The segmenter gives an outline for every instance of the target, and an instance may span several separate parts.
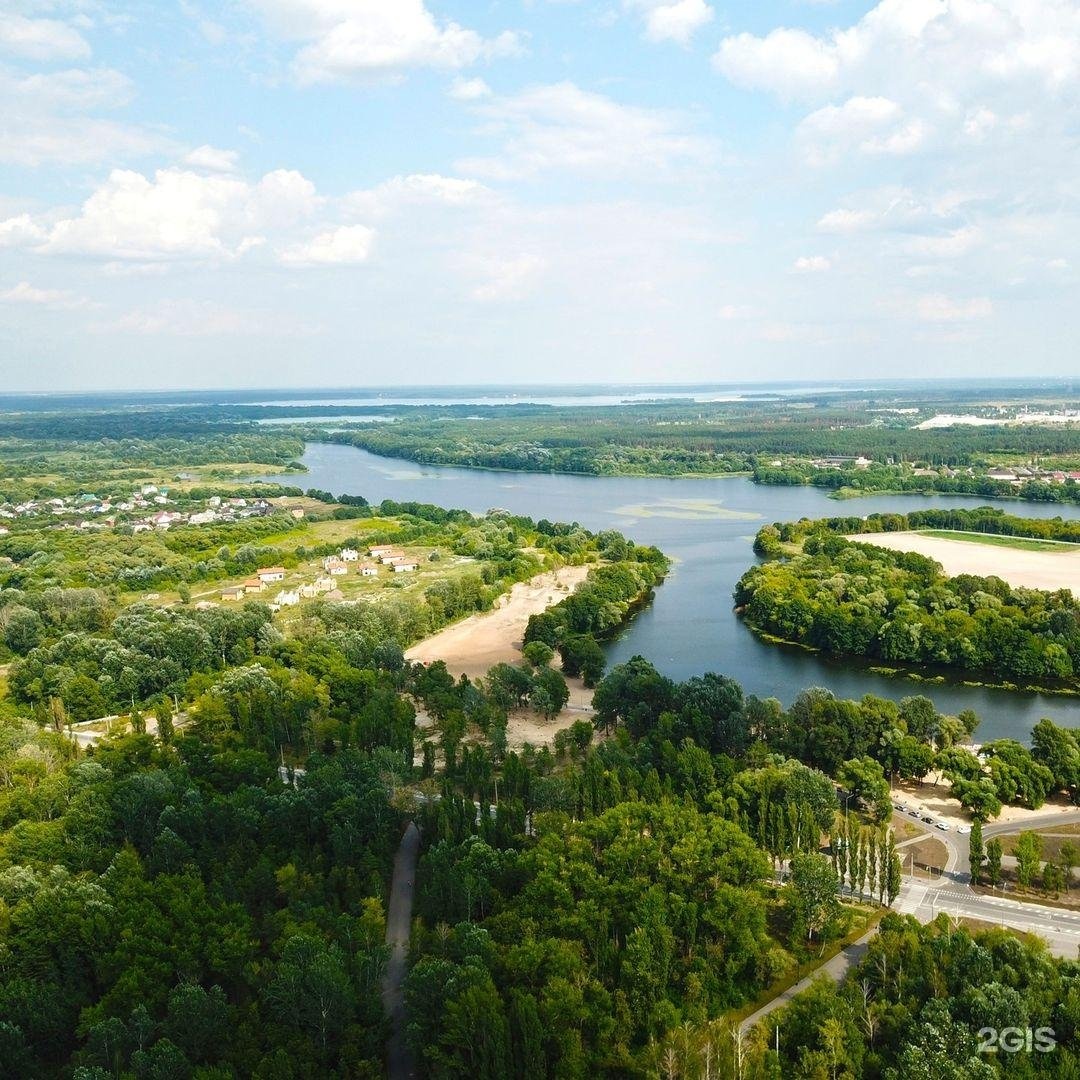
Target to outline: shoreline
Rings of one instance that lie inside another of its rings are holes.
[[[543,612],[576,590],[596,564],[565,566],[553,571],[546,571],[525,582],[520,582],[497,601],[493,609],[471,615],[414,644],[405,653],[405,660],[427,664],[441,660],[456,679],[464,675],[471,680],[482,677],[497,663],[518,664],[522,659],[522,639],[530,616]],[[550,744],[556,734],[581,719],[589,719],[592,714],[592,693],[579,678],[567,678],[570,698],[558,716],[548,720],[528,710],[512,710],[509,716],[507,730],[508,745],[516,750],[527,741],[536,746]]]

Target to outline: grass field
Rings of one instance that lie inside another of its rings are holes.
[[[969,542],[1028,551],[1049,551],[1058,552],[1076,550],[1080,545],[1067,542],[964,531],[926,529],[917,531],[921,535],[942,539]]]

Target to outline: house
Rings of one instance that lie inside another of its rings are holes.
[[[246,591],[243,585],[227,587],[221,591],[221,599],[224,601],[238,601],[244,598]]]
[[[385,566],[393,563],[395,559],[399,559],[405,557],[404,552],[398,549],[391,549],[380,556],[381,561]]]
[[[346,547],[341,550],[339,557],[342,562],[356,562],[359,558],[359,552],[354,549]]]
[[[267,567],[258,569],[256,573],[259,580],[265,584],[283,581],[286,573],[284,567]]]
[[[385,554],[390,554],[393,550],[392,545],[377,545],[369,547],[368,553],[371,557],[380,558]]]
[[[210,509],[190,515],[188,523],[194,525],[201,525],[210,523],[216,520],[217,514]]]
[[[199,600],[194,606],[195,610],[200,611],[205,611],[215,609],[218,605],[212,601],[206,600]]]
[[[281,607],[294,606],[300,603],[300,594],[296,591],[289,591],[283,590],[276,595],[274,603]]]
[[[158,494],[158,487],[152,484],[142,485],[140,492],[142,496],[150,496]]]
[[[298,590],[301,598],[310,599],[318,595],[319,591],[314,584],[302,584]]]
[[[364,562],[359,568],[362,576],[373,577],[378,576],[378,569],[376,564],[368,562]]]
[[[329,574],[333,576],[342,576],[348,574],[348,565],[339,559],[327,558],[324,562],[324,570]]]
[[[315,590],[319,593],[328,593],[332,591],[336,588],[335,584],[332,578],[323,576],[316,579],[314,583]]]
[[[419,564],[414,560],[406,558],[393,561],[393,569],[395,573],[405,572],[409,572],[417,570]]]
[[[265,585],[261,579],[257,578],[254,578],[244,581],[243,586],[245,593],[260,593],[265,590]]]

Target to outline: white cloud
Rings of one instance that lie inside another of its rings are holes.
[[[645,36],[651,41],[673,41],[686,46],[696,32],[708,24],[714,17],[714,10],[703,0],[624,0],[626,6],[642,15],[645,23]]]
[[[84,37],[72,26],[60,20],[27,18],[10,12],[0,13],[0,50],[29,60],[42,61],[81,59],[90,56],[91,49]]]
[[[411,174],[391,178],[370,189],[352,192],[339,201],[345,217],[365,219],[379,217],[408,208],[427,206],[457,208],[472,206],[493,196],[491,189],[474,179],[431,174]]]
[[[22,304],[56,308],[79,308],[88,306],[89,302],[86,298],[77,296],[65,290],[44,289],[32,285],[26,281],[22,281],[14,286],[0,292],[0,302],[10,304]]]
[[[88,328],[98,335],[178,337],[182,338],[249,337],[292,335],[299,332],[287,319],[272,311],[259,311],[235,308],[218,303],[188,299],[163,299],[154,304],[129,311],[115,318],[95,323]]]
[[[870,190],[848,199],[848,205],[836,208],[823,215],[817,222],[817,227],[821,232],[840,233],[854,233],[875,230],[915,230],[929,225],[940,230],[945,223],[953,220],[971,204],[977,202],[979,197],[967,191],[957,190],[943,192],[929,198],[922,198],[908,188],[890,185]]]
[[[489,123],[484,131],[504,140],[498,156],[469,158],[457,163],[462,172],[498,179],[520,178],[556,168],[585,172],[617,170],[620,174],[665,171],[679,162],[705,160],[711,152],[707,141],[685,131],[681,119],[663,111],[623,105],[604,95],[584,90],[569,82],[531,87],[516,95],[498,98],[477,106],[477,113]]]
[[[25,213],[0,221],[0,249],[7,247],[20,247],[43,241],[47,235],[46,230],[32,219],[29,214]]]
[[[849,138],[840,150],[896,155],[926,147],[932,133],[954,153],[961,145],[974,146],[1023,133],[1029,113],[1052,120],[1045,134],[1055,139],[1059,123],[1075,112],[1075,92],[1080,79],[1080,23],[1075,0],[882,0],[852,25],[818,34],[782,26],[760,36],[743,32],[725,37],[713,59],[716,69],[738,86],[769,92],[784,101],[800,100],[824,106],[803,121],[811,127],[860,117],[836,117],[854,101],[891,101],[900,112],[877,118],[888,127]]]
[[[903,107],[888,98],[853,96],[839,106],[826,106],[808,115],[799,125],[798,136],[803,145],[805,155],[812,164],[825,164],[854,149],[868,155],[900,155],[912,152],[923,142],[927,129],[923,121],[905,119]]]
[[[283,266],[307,267],[361,264],[368,259],[374,240],[374,231],[362,225],[350,225],[337,228],[317,235],[311,240],[280,251],[278,257]]]
[[[979,241],[982,235],[981,230],[975,226],[965,226],[940,235],[928,235],[912,237],[901,242],[899,246],[902,252],[924,258],[954,258],[968,253]]]
[[[171,149],[171,141],[158,130],[83,114],[100,109],[116,109],[128,103],[134,90],[128,77],[108,68],[55,70],[24,75],[0,68],[0,99],[5,103],[0,113],[0,162],[32,167],[53,162],[69,165],[122,160]]]
[[[994,310],[992,302],[989,298],[981,297],[966,299],[955,299],[943,294],[929,294],[918,298],[915,307],[917,317],[924,321],[940,323],[963,322],[991,317]]]
[[[464,79],[459,77],[454,80],[449,91],[450,96],[456,100],[468,102],[479,100],[490,96],[492,92],[488,84],[481,78]]]
[[[237,151],[221,149],[208,145],[203,145],[187,153],[183,160],[185,164],[195,169],[211,172],[226,173],[233,173],[237,172],[239,155]]]
[[[828,257],[821,255],[816,255],[812,256],[805,256],[797,258],[793,265],[793,270],[797,273],[819,273],[826,272],[831,269],[832,263]]]
[[[828,212],[819,219],[817,226],[820,230],[826,232],[847,233],[859,231],[875,222],[875,216],[871,211],[863,209],[858,210],[839,208]]]
[[[254,0],[273,30],[286,39],[304,44],[293,59],[293,71],[299,82],[307,84],[399,75],[407,69],[421,67],[451,70],[464,68],[483,58],[519,53],[522,45],[516,35],[507,31],[490,40],[453,22],[439,22],[421,0]]]
[[[86,199],[77,215],[65,217],[47,216],[37,220],[25,214],[0,222],[0,245],[28,247],[40,254],[97,256],[111,260],[146,262],[163,259],[195,259],[236,257],[263,243],[263,230],[286,230],[312,217],[324,204],[310,181],[293,170],[274,170],[254,185],[239,177],[220,173],[202,173],[176,167],[158,170],[150,177],[128,170],[117,169]]]
[[[537,255],[526,253],[509,257],[499,256],[474,257],[466,261],[467,270],[481,279],[472,291],[473,298],[482,302],[499,302],[521,299],[528,293],[546,265],[546,261]]]
[[[837,84],[840,62],[829,44],[801,30],[779,28],[762,38],[745,33],[725,38],[713,58],[713,65],[732,82],[744,88],[770,90],[786,100],[817,94]]]

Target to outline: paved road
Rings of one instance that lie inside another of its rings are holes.
[[[387,1043],[387,1074],[390,1080],[407,1080],[416,1076],[415,1066],[405,1039],[406,1021],[403,986],[406,973],[413,904],[415,876],[420,843],[420,832],[411,821],[404,833],[395,857],[387,918],[386,944],[391,948],[383,981],[382,994],[384,1010],[391,1022],[391,1033]]]
[[[1056,956],[1076,959],[1080,945],[1080,913],[971,891],[970,889],[944,885],[939,888],[927,889],[927,896],[916,914],[922,923],[944,912],[950,916],[972,918],[1039,935],[1046,940],[1050,950]]]
[[[1046,941],[1051,954],[1075,960],[1080,954],[1080,912],[1062,909],[975,892],[969,885],[969,873],[959,867],[967,865],[967,835],[940,831],[906,815],[896,814],[897,818],[916,826],[944,843],[948,853],[946,869],[939,879],[923,880],[905,877],[893,909],[899,913],[914,915],[920,923],[927,923],[943,913],[955,918],[969,918],[1039,935]],[[866,953],[870,941],[877,932],[875,928],[802,980],[763,1006],[739,1025],[743,1035],[773,1011],[784,1006],[810,986],[815,979],[824,976],[840,982]],[[1022,828],[1040,828],[1080,821],[1079,811],[1030,818],[1020,826],[1015,823],[984,827],[984,837],[1018,831]],[[922,836],[897,844],[902,859],[904,847],[917,841]]]

